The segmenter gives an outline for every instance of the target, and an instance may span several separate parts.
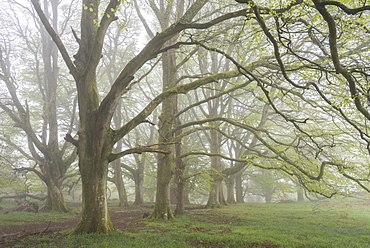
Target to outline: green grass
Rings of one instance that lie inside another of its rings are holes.
[[[221,213],[227,216],[231,219],[234,218],[233,228],[233,234],[245,235],[252,242],[258,242],[258,240],[267,240],[271,243],[286,247],[368,247],[370,244],[370,228],[368,224],[370,219],[369,208],[361,205],[349,207],[343,203],[334,201],[319,204],[311,203],[297,204],[277,204],[255,205],[240,205],[227,209],[220,210]]]
[[[69,219],[76,218],[75,214],[73,212],[68,214],[57,212],[40,213],[20,212],[9,212],[11,213],[3,214],[0,213],[0,226],[17,225],[23,225],[29,223],[35,223],[41,219],[46,220],[52,221],[53,222],[61,222],[65,221]]]
[[[55,240],[51,237],[29,237],[24,243],[38,244],[31,247],[138,247],[229,247],[262,247],[266,246],[285,247],[339,248],[344,247],[370,247],[370,202],[363,202],[359,204],[349,201],[344,202],[338,201],[324,201],[317,203],[259,204],[239,204],[212,210],[204,209],[193,210],[182,216],[171,221],[146,221],[147,225],[141,228],[135,233],[124,233],[116,231],[106,235],[55,236]],[[67,230],[61,233],[66,234]]]

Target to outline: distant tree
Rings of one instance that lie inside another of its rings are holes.
[[[77,154],[69,149],[66,142],[60,144],[59,137],[59,128],[61,121],[58,121],[58,115],[71,120],[64,123],[64,131],[69,132],[73,131],[75,108],[72,98],[71,106],[66,107],[63,115],[58,104],[64,93],[73,96],[73,92],[69,92],[67,87],[63,89],[60,84],[58,52],[54,43],[43,27],[35,18],[34,13],[26,6],[9,1],[2,3],[8,6],[8,14],[6,23],[12,25],[18,32],[14,35],[7,27],[3,27],[2,40],[0,47],[0,78],[8,91],[6,97],[2,99],[0,106],[8,116],[13,120],[14,126],[20,128],[25,135],[28,145],[28,150],[16,141],[14,136],[3,134],[2,140],[25,157],[37,165],[31,167],[14,164],[13,168],[19,171],[30,171],[36,174],[47,186],[47,195],[43,211],[58,211],[65,212],[69,211],[64,201],[62,186],[68,169],[75,160]],[[59,30],[58,9],[59,1],[51,1],[51,6],[45,5],[45,16],[52,24],[54,30]],[[19,9],[32,15],[39,33],[35,34],[20,24],[20,18],[16,14]],[[12,62],[17,55],[31,61],[21,69],[14,69],[17,67]],[[17,34],[28,46],[23,50],[15,47],[14,40]],[[71,18],[72,13],[66,13],[67,21]],[[21,98],[30,98],[23,102]],[[16,76],[16,74],[28,74],[21,76]],[[68,92],[63,92],[66,88]],[[61,28],[60,32],[65,31]],[[26,81],[28,85],[24,82],[19,81]]]

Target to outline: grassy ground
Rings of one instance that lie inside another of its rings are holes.
[[[370,247],[370,202],[366,201],[357,202],[351,201],[337,201],[331,201],[277,204],[239,204],[213,210],[203,209],[190,210],[185,215],[168,222],[160,221],[141,221],[139,226],[131,232],[124,232],[116,231],[106,235],[91,235],[67,236],[68,230],[48,235],[38,236],[30,236],[17,243],[17,247],[175,247],[265,247],[313,247],[317,248],[361,247]],[[11,221],[15,223],[20,222],[25,219],[25,215],[32,216],[32,214],[22,213],[17,220],[14,216],[0,215],[1,224]],[[65,220],[73,217],[66,215],[47,213],[45,217],[54,219],[61,218]],[[112,211],[127,211],[116,208]],[[29,217],[26,221],[37,221]],[[36,215],[44,215],[42,212]]]

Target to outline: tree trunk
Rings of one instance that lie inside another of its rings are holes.
[[[169,219],[173,218],[173,214],[170,205],[170,183],[173,173],[173,153],[165,154],[159,153],[157,161],[157,178],[156,197],[156,201],[154,210],[150,217],[156,219]],[[171,130],[172,129],[171,120],[173,116],[173,97],[170,97],[163,102],[162,109],[162,113],[159,119],[160,119],[159,140],[160,145],[157,147],[161,150],[173,151],[173,145],[161,144],[167,142],[172,139]]]
[[[297,191],[297,201],[302,202],[300,201],[304,201],[304,191],[300,186]]]
[[[224,194],[223,185],[222,187],[222,182],[221,180],[220,187],[219,196],[219,200],[220,204],[225,206],[228,205],[228,204],[225,198]]]
[[[221,207],[219,196],[220,196],[221,181],[216,181],[214,178],[211,185],[211,190],[210,190],[207,203],[205,207],[208,208],[217,208]]]
[[[175,182],[176,178],[172,183],[171,181],[170,190],[170,204],[172,205],[177,204],[177,186]]]
[[[158,157],[157,180],[156,200],[154,209],[152,213],[148,218],[157,219],[170,219],[174,217],[170,206],[170,189],[169,191],[170,186],[170,182],[172,177],[173,171],[173,163],[172,154],[159,154]],[[171,146],[166,146],[169,147]],[[159,148],[162,149],[164,148]]]
[[[79,223],[72,233],[72,234],[95,233],[107,233],[112,230],[114,230],[113,225],[110,219],[107,203],[107,183],[108,161],[100,160],[95,160],[93,156],[88,156],[95,154],[91,148],[91,152],[86,152],[86,156],[80,156],[80,160],[79,164],[82,182],[82,216]]]
[[[150,218],[161,219],[169,219],[173,218],[173,214],[170,205],[170,183],[173,173],[173,154],[164,154],[158,153],[157,174],[156,200],[155,207],[153,212],[150,216]],[[170,97],[163,102],[162,109],[162,113],[159,119],[160,119],[161,126],[159,130],[160,135],[159,139],[159,143],[163,143],[167,142],[172,139],[171,134],[172,125],[171,124],[171,120],[173,116],[173,97]],[[173,151],[173,145],[162,144],[157,147],[161,150]]]
[[[184,189],[186,181],[184,176],[186,165],[183,161],[182,159],[178,158],[175,162],[175,178],[174,180],[176,184],[176,196],[177,198],[175,211],[174,212],[176,216],[183,214],[184,214],[185,211],[184,206]],[[177,143],[175,145],[175,156],[178,157],[181,155],[182,151],[182,143],[181,139],[177,139]],[[178,112],[178,98],[176,95],[175,102],[176,100],[175,107],[175,114],[179,113]],[[181,121],[179,116],[175,120],[175,125],[177,126],[181,126]],[[178,136],[182,134],[182,129],[175,131],[175,136]]]
[[[184,214],[185,210],[184,205],[184,181],[183,183],[181,179],[180,180],[177,184],[177,202],[176,207],[174,212],[175,216],[178,216]]]
[[[208,201],[206,205],[206,208],[216,208],[221,206],[222,204],[220,201],[220,197],[222,193],[221,187],[223,187],[221,185],[223,178],[221,174],[222,167],[221,164],[221,160],[219,156],[212,156],[211,159],[211,166],[213,171],[212,174],[211,189],[209,193]],[[221,149],[220,148],[221,143],[220,138],[220,134],[215,130],[211,130],[210,133],[210,138],[211,136],[210,142],[211,142],[210,146],[211,152],[212,153],[220,154]]]
[[[96,103],[87,104],[91,101],[91,97],[84,100],[80,99],[80,108],[85,108],[88,110],[80,112],[81,127],[79,134],[78,146],[79,156],[79,167],[82,184],[82,214],[80,222],[72,233],[74,234],[93,233],[107,233],[114,229],[113,225],[110,219],[107,202],[107,191],[108,169],[109,161],[108,156],[112,153],[113,145],[113,134],[110,128],[110,122],[103,122],[99,113],[91,114],[91,109]]]
[[[144,203],[143,198],[142,191],[143,193],[143,169],[138,168],[133,175],[134,176],[135,188],[135,198],[134,205],[141,205]]]
[[[272,198],[275,190],[271,189],[272,190],[268,189],[265,193],[264,195],[265,197],[265,201],[266,203],[270,203],[272,202]]]
[[[170,183],[173,173],[174,162],[173,158],[173,154],[163,154],[159,153],[157,161],[157,181],[156,202],[154,211],[150,217],[152,218],[167,219],[173,218],[173,214],[170,205]],[[173,151],[173,144],[168,145],[163,143],[171,142],[174,135],[172,131],[174,123],[174,115],[176,100],[176,96],[170,96],[162,102],[162,111],[159,117],[159,145],[158,147],[160,150]],[[162,57],[163,83],[163,92],[175,86],[176,80],[176,58],[174,50],[169,51],[164,53]],[[173,44],[176,40],[174,37],[167,42],[167,46]]]
[[[119,198],[119,207],[125,207],[129,206],[128,200],[127,198],[127,194],[123,179],[122,171],[119,160],[115,161],[114,162],[114,174],[115,174],[114,178],[114,182],[116,186],[118,192]]]
[[[236,202],[239,203],[244,203],[243,189],[242,184],[242,178],[243,170],[240,170],[235,176],[235,186]]]
[[[174,212],[176,216],[183,214],[184,214],[185,210],[184,205],[184,190],[186,181],[184,180],[184,176],[185,164],[181,159],[177,159],[176,162],[175,176],[176,188],[176,195],[177,199],[175,211]],[[181,154],[181,147],[182,149],[181,142],[178,144],[176,144],[176,156],[180,156]]]
[[[236,203],[235,196],[234,187],[235,189],[235,175],[231,175],[227,178],[226,182],[227,192],[227,203],[231,204],[235,204]]]
[[[189,205],[193,203],[191,203],[189,197],[190,193],[190,190],[185,188],[183,191],[183,196],[184,194],[183,200],[184,198],[184,203],[185,205]]]
[[[52,211],[65,212],[69,212],[70,210],[66,205],[65,203],[63,194],[61,188],[61,180],[57,181],[51,179],[50,178],[46,184],[47,186],[47,194],[45,202],[45,204],[42,209],[44,211]]]
[[[119,206],[121,207],[125,206],[129,206],[128,202],[127,195],[123,179],[123,177],[120,159],[116,159],[118,160],[112,162],[114,171],[113,182],[115,185],[117,189],[119,197]],[[120,116],[114,118],[114,119],[116,126],[120,126],[122,121],[120,114],[115,114]],[[121,139],[117,144],[115,150],[116,152],[120,152],[122,149],[123,145]]]

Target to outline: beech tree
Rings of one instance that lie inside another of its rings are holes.
[[[17,165],[13,166],[17,171],[30,172],[34,173],[44,182],[47,187],[46,201],[43,207],[43,211],[58,211],[65,212],[69,211],[65,204],[62,189],[62,184],[67,175],[67,170],[75,160],[77,154],[69,149],[66,142],[62,143],[59,140],[59,129],[61,123],[57,116],[62,116],[57,101],[61,101],[63,93],[59,78],[59,69],[58,52],[54,43],[43,27],[38,23],[33,11],[26,6],[18,3],[6,2],[2,3],[8,6],[10,12],[8,17],[2,17],[8,19],[7,23],[17,30],[15,34],[10,32],[8,28],[4,27],[0,49],[0,78],[8,91],[2,100],[0,106],[7,115],[12,119],[14,126],[20,129],[25,135],[26,143],[28,143],[28,150],[13,137],[5,133],[1,139],[29,160],[34,162],[36,166],[31,165],[27,166]],[[50,21],[54,29],[63,32],[64,25],[72,18],[72,12],[66,14],[66,18],[62,24],[63,28],[59,28],[58,10],[58,1],[51,1],[50,6],[45,5],[45,18]],[[31,20],[36,21],[36,28],[40,35],[36,35],[33,31],[23,27],[17,14],[18,8],[31,15]],[[64,126],[64,131],[71,132],[73,128],[75,110],[72,96],[72,106],[65,107],[63,118],[69,119]],[[30,76],[15,76],[18,71],[12,63],[16,55],[30,61],[20,72]],[[17,35],[28,46],[24,52],[13,44],[13,40]],[[32,106],[36,101],[41,108],[39,109]],[[30,101],[22,100],[23,97],[31,97]],[[18,87],[19,81],[23,81],[22,85],[27,87]],[[38,99],[30,92],[36,92]],[[73,94],[73,92],[64,92],[68,94]],[[71,100],[67,104],[71,105]],[[11,18],[10,13],[14,14]],[[57,93],[59,90],[59,98]]]

